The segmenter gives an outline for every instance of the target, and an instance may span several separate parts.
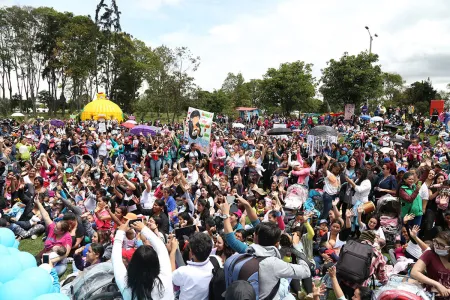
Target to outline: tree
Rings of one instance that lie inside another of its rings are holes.
[[[214,90],[212,93],[208,91],[198,90],[197,93],[197,100],[200,107],[205,110],[217,114],[222,113],[231,114],[234,107],[233,103],[228,93],[221,89],[219,90]]]
[[[417,112],[422,113],[427,113],[430,108],[431,100],[435,100],[435,99],[439,98],[437,91],[433,88],[432,83],[429,78],[425,81],[418,81],[413,83],[405,89],[404,94],[404,102],[401,104],[406,105],[413,104],[415,107]]]
[[[385,101],[396,102],[400,100],[402,92],[403,92],[404,86],[405,81],[403,79],[401,75],[394,73],[390,73],[386,72],[382,74],[383,84],[383,91],[384,97],[383,97]]]
[[[280,108],[283,113],[288,114],[293,110],[301,110],[303,108],[308,106],[308,102],[315,94],[315,79],[312,75],[312,64],[306,64],[300,60],[292,63],[282,63],[278,69],[270,68],[263,77],[261,82],[262,98],[262,104],[266,109]]]
[[[322,85],[319,89],[326,101],[330,104],[332,110],[342,110],[346,103],[353,104],[357,107],[368,100],[379,98],[383,92],[383,80],[381,68],[377,63],[379,55],[362,52],[357,55],[350,55],[346,53],[338,60],[331,59],[327,64],[327,66],[322,72]]]
[[[245,83],[244,76],[240,73],[236,74],[236,75],[232,73],[228,73],[227,77],[224,82],[222,86],[222,91],[226,93],[231,99],[234,107],[246,107],[251,105],[250,97],[248,88]]]
[[[249,82],[245,82],[245,87],[248,92],[249,97],[250,101],[250,105],[253,107],[260,107],[262,90],[261,92],[261,81],[263,80],[257,79],[251,79]]]
[[[101,0],[97,6],[95,14],[95,23],[98,27],[101,33],[96,41],[97,51],[96,70],[101,72],[101,77],[96,76],[96,82],[97,90],[100,83],[104,84],[106,95],[110,95],[112,82],[115,80],[115,75],[113,65],[114,56],[112,52],[119,37],[117,33],[121,32],[120,17],[121,12],[119,11],[115,0],[111,0],[110,5],[106,4],[105,0]],[[111,100],[115,100],[113,97]]]

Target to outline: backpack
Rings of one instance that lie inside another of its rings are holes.
[[[250,254],[244,253],[246,254],[235,254],[227,259],[224,266],[225,277],[226,287],[228,288],[234,281],[241,280],[247,280],[252,286],[254,290],[256,295],[256,299],[260,299],[259,294],[259,264],[268,257],[258,257]],[[260,300],[272,300],[276,295],[280,286],[280,279],[270,293],[268,297]]]
[[[340,252],[340,256],[336,266],[336,269],[338,278],[351,283],[361,284],[370,277],[370,268],[372,261],[373,253],[373,249],[371,245],[365,244],[359,242],[354,240],[349,240],[343,247]]]
[[[214,267],[212,271],[213,276],[210,282],[209,287],[209,300],[223,300],[222,294],[226,291],[225,274],[223,268],[221,268],[218,261],[216,257],[212,256],[211,255],[210,260],[210,261]]]

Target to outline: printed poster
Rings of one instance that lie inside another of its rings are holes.
[[[346,120],[350,120],[354,114],[355,110],[355,105],[353,104],[346,104],[345,107],[345,112],[344,119]]]
[[[196,143],[199,147],[201,152],[205,153],[209,153],[210,142],[211,134],[211,129],[213,121],[214,114],[209,112],[204,111],[196,108],[189,107],[187,115],[184,126],[184,137],[189,140],[189,144]]]

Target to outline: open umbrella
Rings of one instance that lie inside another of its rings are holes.
[[[385,120],[383,118],[379,116],[374,116],[376,117],[372,117],[371,120],[373,122],[381,122]]]
[[[63,127],[65,123],[64,122],[64,121],[56,119],[52,120],[51,119],[50,123],[52,126],[59,127]]]
[[[136,125],[128,121],[123,123],[122,122],[121,126],[129,129],[134,128]]]
[[[156,133],[150,126],[144,125],[138,125],[131,129],[130,131],[132,134],[137,135],[143,134],[145,136],[151,135],[154,136],[156,135]]]
[[[379,150],[384,154],[388,154],[390,151],[394,151],[394,155],[396,155],[396,151],[393,149],[388,147],[384,147]]]
[[[131,119],[130,119],[126,121],[126,123],[130,123],[136,125],[137,123],[135,120]]]
[[[241,123],[233,123],[232,126],[232,128],[245,128],[245,125]]]
[[[292,130],[288,128],[272,128],[266,133],[269,135],[285,135],[292,134]]]
[[[321,125],[320,126],[316,126],[313,128],[311,130],[308,135],[317,136],[337,136],[338,134],[338,132],[333,128],[329,126]]]
[[[363,120],[369,120],[372,118],[368,115],[363,115],[359,117]]]
[[[391,124],[387,124],[382,127],[389,130],[397,131],[395,130],[398,130],[398,126]]]
[[[21,113],[14,113],[10,116],[13,117],[24,117],[25,115]]]

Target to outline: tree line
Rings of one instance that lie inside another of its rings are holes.
[[[245,80],[243,74],[229,73],[220,88],[213,91],[206,91],[196,84],[193,76],[200,65],[200,58],[191,53],[187,47],[170,48],[165,45],[153,48],[121,29],[120,19],[121,14],[115,0],[100,0],[95,11],[95,16],[78,16],[68,12],[60,12],[48,7],[15,6],[0,8],[0,114],[6,115],[15,110],[36,113],[39,103],[47,108],[50,115],[79,111],[101,90],[105,91],[110,100],[115,102],[127,113],[134,113],[143,117],[149,113],[171,120],[183,115],[188,107],[192,106],[216,113],[233,114],[236,107],[243,106],[257,107],[272,113],[288,114],[293,111],[310,112],[342,111],[345,103],[353,103],[358,107],[368,101],[373,108],[381,102],[388,106],[400,106],[412,103],[421,111],[427,111],[431,99],[448,99],[448,91],[435,91],[429,79],[406,86],[401,75],[383,71],[378,62],[378,55],[365,52],[354,55],[346,53],[338,60],[331,59],[323,70],[321,78],[315,78],[312,73],[313,65],[302,61],[286,62],[275,68],[271,68],[259,79]]]

